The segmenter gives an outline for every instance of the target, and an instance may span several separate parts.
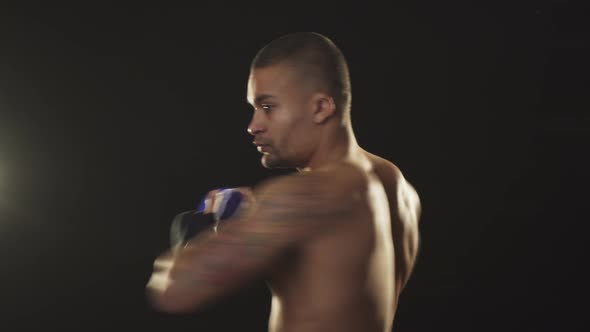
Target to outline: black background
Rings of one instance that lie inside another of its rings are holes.
[[[317,31],[331,38],[349,59],[353,95],[352,122],[361,146],[396,163],[420,193],[424,209],[421,224],[422,248],[414,275],[402,295],[394,328],[399,331],[587,331],[585,269],[588,260],[585,236],[589,132],[587,10],[567,2],[423,1],[407,5],[323,5],[294,2],[200,5],[192,7],[156,6],[3,7],[0,16],[0,294],[2,331],[35,331],[41,328],[135,330],[265,331],[270,295],[261,281],[193,316],[155,313],[145,302],[144,290],[155,257],[168,246],[168,228],[173,215],[193,208],[203,194],[214,187],[251,185],[280,172],[263,169],[246,129],[251,111],[245,99],[249,63],[256,52],[270,40],[293,31]]]

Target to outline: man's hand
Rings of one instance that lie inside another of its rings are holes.
[[[226,190],[237,191],[242,195],[242,199],[236,211],[233,213],[232,218],[243,217],[255,206],[256,199],[252,190],[248,187],[235,187],[237,188],[225,189],[214,189],[207,193],[205,200],[205,205],[203,213],[211,213],[218,216],[222,214],[224,209],[227,209],[223,205],[227,196]]]

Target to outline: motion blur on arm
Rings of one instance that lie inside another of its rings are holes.
[[[198,309],[257,278],[263,277],[271,266],[290,250],[312,235],[322,231],[349,216],[355,204],[358,204],[358,196],[344,194],[346,184],[333,174],[321,176],[309,173],[296,176],[281,177],[269,180],[258,187],[255,194],[256,202],[251,211],[238,217],[220,223],[216,230],[212,229],[197,235],[186,246],[175,251],[166,252],[156,260],[154,273],[148,285],[149,296],[154,306],[160,310],[168,312],[190,312]]]

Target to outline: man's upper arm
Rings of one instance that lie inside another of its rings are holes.
[[[279,228],[281,233],[290,234],[293,239],[299,239],[317,231],[319,227],[330,225],[333,221],[342,219],[350,216],[355,198],[351,190],[347,186],[346,180],[339,179],[333,176],[321,174],[305,174],[285,177],[277,181],[272,181],[262,185],[256,192],[257,202],[256,216],[255,221],[272,228]]]
[[[311,235],[324,229],[336,220],[340,220],[349,216],[354,205],[348,201],[354,196],[345,194],[340,185],[331,178],[319,175],[308,174],[283,177],[269,181],[256,190],[257,203],[255,208],[247,217],[227,220],[219,227],[219,232],[203,234],[176,255],[170,274],[171,281],[166,291],[161,294],[165,301],[160,302],[165,311],[183,311],[196,309],[203,304],[239,287],[249,281],[264,274],[288,249],[295,247]]]

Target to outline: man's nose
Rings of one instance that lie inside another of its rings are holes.
[[[255,135],[260,133],[264,131],[264,126],[262,122],[256,115],[256,112],[253,116],[251,121],[248,126],[247,130],[251,135]]]

